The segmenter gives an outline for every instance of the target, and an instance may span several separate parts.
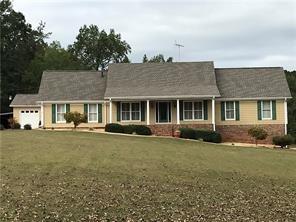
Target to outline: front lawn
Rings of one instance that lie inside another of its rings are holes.
[[[193,221],[293,221],[296,217],[296,151],[276,150],[261,148],[246,148],[207,144],[199,142],[160,138],[149,138],[133,137],[82,132],[72,132],[7,130],[1,132],[1,194],[0,221],[120,221],[133,221],[146,220],[159,221],[165,220],[170,221],[182,220]]]

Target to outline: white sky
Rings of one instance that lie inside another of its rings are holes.
[[[181,61],[200,61],[209,60],[214,61],[216,67],[274,66],[281,66],[289,70],[296,69],[296,0],[219,0],[207,0],[185,1],[178,0],[164,1],[144,1],[84,0],[14,0],[13,4],[15,11],[21,11],[25,16],[27,21],[36,27],[40,21],[46,22],[46,31],[53,33],[48,41],[59,40],[64,47],[73,43],[80,27],[85,24],[95,24],[101,29],[108,30],[113,27],[117,33],[121,33],[123,39],[129,43],[132,49],[130,57],[133,62],[141,62],[145,52],[149,57],[159,53],[174,57],[174,61],[178,61],[178,51],[174,44],[175,40],[185,46],[181,51]]]

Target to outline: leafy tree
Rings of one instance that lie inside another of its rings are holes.
[[[288,100],[288,130],[296,139],[296,71],[288,72],[290,71],[285,71],[289,87],[293,98]]]
[[[127,42],[121,39],[121,34],[116,34],[112,28],[108,34],[103,30],[100,31],[96,25],[92,25],[88,26],[84,25],[84,26],[80,28],[79,32],[73,45],[69,45],[68,49],[73,55],[81,60],[85,66],[97,70],[105,70],[111,62],[117,63],[122,62],[129,62],[127,55],[131,52],[131,48]]]
[[[69,112],[64,114],[64,115],[66,122],[71,123],[72,121],[74,125],[74,129],[76,129],[78,125],[82,124],[80,123],[85,123],[87,120],[87,118],[85,114],[82,114],[76,111],[74,112]]]
[[[1,34],[1,112],[5,112],[9,111],[9,95],[13,96],[17,93],[22,93],[22,87],[23,75],[28,66],[38,50],[46,45],[44,39],[48,37],[50,33],[44,34],[44,28],[46,26],[42,22],[37,29],[33,29],[31,25],[27,23],[23,14],[19,12],[14,11],[10,0],[2,0],[0,3],[0,12]]]
[[[143,63],[158,63],[173,62],[173,58],[172,57],[168,57],[166,60],[162,54],[158,54],[158,55],[151,57],[153,58],[148,59],[146,54],[144,54],[143,59]]]
[[[263,140],[267,138],[268,134],[266,130],[261,127],[257,126],[256,126],[254,127],[253,127],[248,130],[248,134],[255,139],[256,147],[258,143],[258,140]]]
[[[53,41],[52,43],[45,47],[39,50],[36,54],[34,59],[30,63],[25,73],[23,80],[23,85],[27,87],[22,92],[29,93],[36,93],[39,87],[42,74],[44,70],[82,70],[89,69],[81,63],[77,58],[73,57],[71,53],[61,47],[60,43],[57,41]]]

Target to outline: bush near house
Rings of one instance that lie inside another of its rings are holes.
[[[106,132],[119,133],[124,133],[124,129],[122,125],[114,123],[109,123],[111,124],[106,124],[105,129]]]
[[[289,145],[293,144],[294,140],[294,138],[290,135],[286,135],[282,136],[277,136],[273,137],[273,144],[280,146],[282,148],[283,148]]]
[[[24,124],[24,130],[32,130],[32,128],[30,124],[26,124],[25,126]]]
[[[107,124],[105,127],[105,131],[108,132],[118,133],[131,134],[136,133],[134,134],[141,135],[151,135],[152,133],[149,127],[142,125],[121,125],[119,124],[114,123],[110,124]]]
[[[203,130],[197,130],[190,128],[181,128],[180,131],[180,137],[183,138],[191,139],[202,140],[207,142],[220,143],[222,142],[222,139],[221,134],[218,133],[213,131]]]
[[[255,139],[256,147],[258,143],[258,140],[262,140],[266,139],[268,135],[267,131],[263,128],[259,126],[255,126],[253,127],[248,130],[248,134]]]
[[[4,130],[5,129],[4,125],[0,124],[0,130]]]
[[[9,118],[8,121],[8,123],[11,129],[20,129],[21,126],[20,125],[15,118]]]
[[[87,118],[85,114],[81,114],[81,113],[74,111],[76,112],[69,112],[64,115],[66,122],[69,123],[73,122],[74,126],[74,129],[76,129],[76,127],[82,123],[83,123],[87,122]]]

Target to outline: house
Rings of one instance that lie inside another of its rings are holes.
[[[149,126],[155,135],[173,135],[178,128],[188,127],[212,130],[220,132],[224,141],[243,142],[252,142],[247,133],[248,129],[255,125],[259,125],[268,130],[269,136],[265,142],[270,143],[273,135],[282,135],[287,133],[287,101],[291,96],[283,69],[278,67],[240,68],[215,68],[213,62],[181,62],[177,63],[110,64],[108,74],[95,71],[44,71],[38,94],[32,95],[17,94],[11,104],[14,116],[22,125],[29,123],[35,128],[40,126],[46,128],[63,128],[72,127],[71,123],[66,123],[64,116],[65,112],[76,111],[87,114],[88,122],[80,125],[78,127],[91,128],[103,128],[108,123],[133,124],[143,124]]]

